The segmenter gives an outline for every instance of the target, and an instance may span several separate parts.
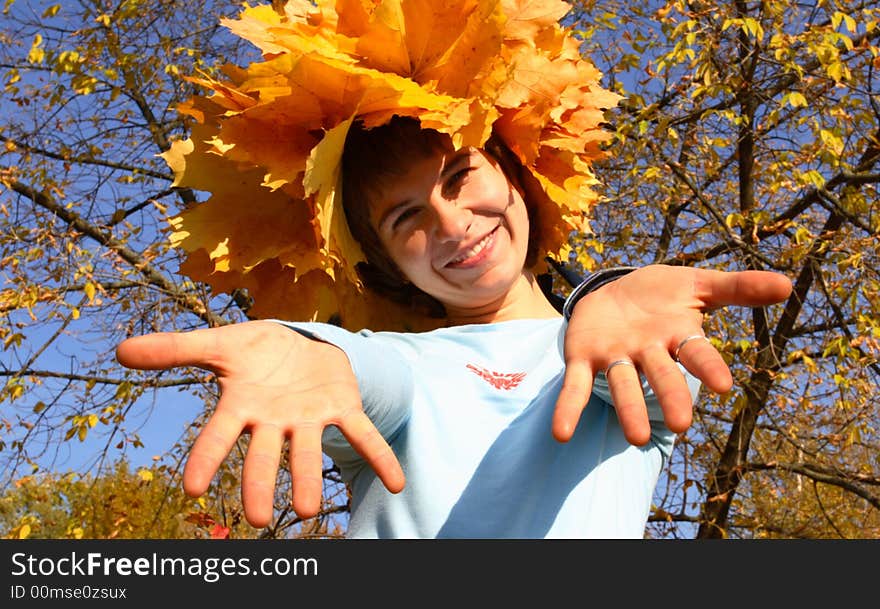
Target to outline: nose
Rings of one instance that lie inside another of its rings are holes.
[[[472,221],[473,215],[469,208],[461,205],[454,199],[449,199],[436,192],[431,197],[430,206],[434,221],[434,235],[440,242],[459,241],[465,237]]]

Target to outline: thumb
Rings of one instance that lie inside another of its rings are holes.
[[[130,368],[154,370],[183,366],[195,366],[212,370],[217,360],[212,354],[218,351],[217,338],[214,329],[201,329],[183,333],[165,332],[148,334],[127,339],[116,347],[116,358],[122,365]]]
[[[694,282],[696,295],[704,302],[707,308],[718,308],[730,305],[745,306],[762,306],[780,302],[788,298],[792,290],[791,280],[783,274],[775,272],[753,270],[733,272],[728,272],[696,268],[697,274]]]

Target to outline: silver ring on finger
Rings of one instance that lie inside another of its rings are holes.
[[[634,363],[631,359],[627,358],[622,358],[613,361],[607,366],[604,373],[607,379],[610,370],[616,366],[621,365],[625,365],[630,366],[634,368],[636,367]]]
[[[708,341],[709,340],[705,335],[701,334],[694,334],[684,338],[676,347],[673,354],[673,358],[676,362],[680,362],[679,355],[683,347],[689,342],[694,340],[701,339]]]

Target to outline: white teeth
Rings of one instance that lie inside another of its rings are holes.
[[[487,236],[465,253],[451,261],[451,264],[456,264],[475,256],[487,246],[494,234],[494,230],[487,235]]]

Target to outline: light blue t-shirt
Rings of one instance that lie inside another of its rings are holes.
[[[406,488],[399,494],[391,494],[335,427],[325,429],[323,449],[337,463],[353,494],[348,536],[354,538],[642,538],[654,489],[675,437],[663,424],[662,412],[650,388],[644,384],[652,428],[651,442],[642,448],[628,444],[619,425],[604,376],[600,374],[572,439],[566,443],[556,442],[551,433],[551,421],[564,374],[563,343],[567,323],[561,318],[529,319],[445,328],[426,333],[350,332],[326,323],[284,323],[306,335],[338,346],[347,354],[358,381],[365,412],[394,450],[406,476]],[[699,380],[684,372],[694,399],[699,388]]]

